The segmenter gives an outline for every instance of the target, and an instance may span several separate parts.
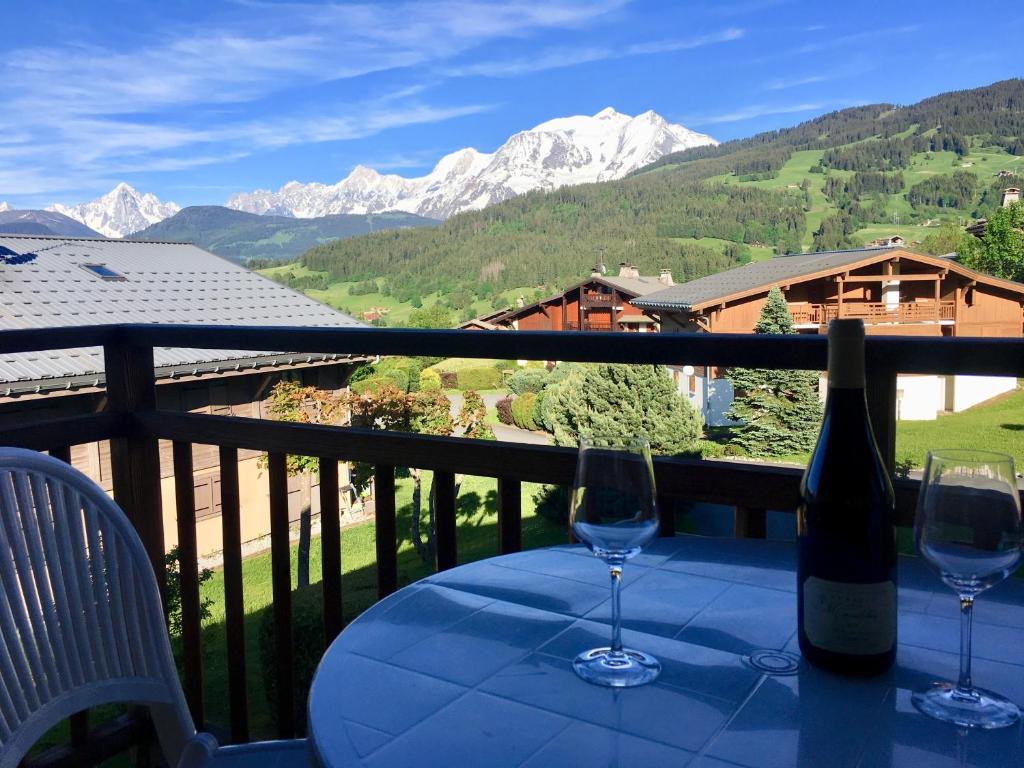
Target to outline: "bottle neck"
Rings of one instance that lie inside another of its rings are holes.
[[[832,390],[865,390],[864,343],[863,338],[854,338],[830,339],[828,354],[828,385],[831,397]]]

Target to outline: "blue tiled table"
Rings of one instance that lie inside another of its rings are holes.
[[[910,705],[911,691],[956,675],[959,624],[957,600],[916,558],[901,561],[898,665],[883,678],[850,681],[804,665],[796,676],[768,676],[749,668],[742,657],[754,649],[796,650],[795,552],[792,544],[688,537],[660,540],[624,567],[624,642],[658,656],[664,671],[653,686],[617,691],[593,686],[575,677],[570,661],[580,650],[608,643],[609,591],[606,566],[580,547],[536,550],[469,564],[415,583],[374,606],[348,627],[329,649],[316,673],[310,697],[310,734],[315,756],[325,766],[428,767],[661,766],[780,768],[1024,766],[1021,726],[990,732],[965,732],[925,718]],[[1024,704],[1024,585],[1012,580],[980,598],[976,607],[974,681]]]

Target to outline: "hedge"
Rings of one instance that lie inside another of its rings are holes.
[[[420,390],[426,392],[439,391],[441,388],[441,376],[436,370],[430,369],[424,369],[420,374]]]
[[[512,410],[513,398],[509,397],[505,397],[497,401],[495,405],[498,419],[502,424],[513,425],[514,421]]]
[[[539,393],[545,385],[549,376],[547,371],[543,369],[531,368],[524,368],[518,370],[513,373],[508,382],[509,389],[516,395],[521,395],[527,392]]]
[[[381,385],[386,384],[391,385],[404,392],[409,392],[409,380],[407,372],[398,368],[392,370],[386,370],[376,375],[351,384],[351,389],[358,394],[373,393],[377,392]]]
[[[485,390],[496,389],[501,386],[501,374],[497,369],[490,367],[481,367],[477,368],[469,368],[458,371],[456,375],[457,387],[462,390]],[[442,372],[442,381],[444,374]]]
[[[536,398],[536,393],[528,392],[515,399],[512,403],[511,408],[513,420],[516,426],[522,429],[533,431],[537,429],[537,425],[535,420]]]
[[[293,657],[292,661],[294,716],[297,731],[300,735],[306,733],[307,711],[306,705],[313,676],[325,649],[322,613],[322,585],[316,584],[292,592],[292,617]],[[276,675],[272,672],[276,668],[275,627],[273,606],[269,606],[261,612],[257,630],[259,654],[264,676],[264,689],[271,718],[275,719],[277,695],[276,688]]]

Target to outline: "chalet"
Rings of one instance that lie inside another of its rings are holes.
[[[123,323],[174,323],[239,325],[348,326],[361,325],[352,318],[251,271],[185,243],[0,235],[0,330]],[[269,418],[265,399],[275,383],[285,378],[335,391],[343,388],[355,361],[346,355],[192,349],[157,349],[155,354],[158,408],[253,418]],[[42,419],[96,412],[105,406],[103,350],[98,347],[0,356],[0,431]],[[219,455],[213,446],[194,446],[193,457],[199,554],[221,550]],[[258,466],[259,452],[238,451],[242,541],[257,543],[269,533],[269,492],[267,476]],[[105,442],[73,446],[71,462],[110,492],[112,485],[109,443]],[[165,540],[172,547],[177,538],[171,443],[160,441]],[[320,495],[291,477],[289,504],[293,519],[309,503],[317,514]]]
[[[862,318],[868,334],[938,336],[1021,337],[1024,326],[1024,284],[998,279],[966,268],[951,258],[929,256],[889,247],[781,256],[753,263],[639,297],[632,303],[645,311],[660,314],[661,332],[752,333],[770,288],[782,289],[798,333],[823,334],[833,318]],[[899,417],[905,419],[932,419],[941,411],[959,411],[1017,387],[1015,378],[960,376],[899,376]],[[722,415],[733,397],[727,381],[715,378],[715,371],[688,367],[679,384],[704,411],[709,423],[722,423]],[[685,361],[695,366],[701,361]]]
[[[1008,187],[1003,190],[1001,194],[1000,207],[1006,207],[1020,201],[1020,189],[1016,187]],[[981,238],[984,236],[987,226],[987,218],[980,218],[970,225],[966,227],[966,231],[976,237]]]
[[[498,318],[506,314],[510,311],[508,308],[501,308],[463,322],[456,326],[457,329],[466,330],[497,330],[506,329],[507,326],[496,325],[495,322]]]
[[[674,286],[670,270],[664,270],[657,276],[643,276],[635,266],[623,261],[616,276],[607,276],[602,265],[595,267],[588,279],[565,290],[534,303],[515,308],[491,320],[493,325],[518,330],[540,330],[653,332],[658,330],[656,315],[635,307],[635,299]]]
[[[905,239],[899,235],[894,235],[874,240],[869,245],[869,247],[902,246],[906,244]]]

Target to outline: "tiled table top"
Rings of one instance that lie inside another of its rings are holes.
[[[922,717],[910,704],[910,693],[939,679],[956,678],[959,622],[956,598],[916,559],[904,558],[900,566],[899,652],[896,666],[887,675],[871,680],[842,679],[804,664],[796,676],[767,676],[748,667],[742,657],[754,649],[796,650],[795,550],[793,544],[689,537],[660,540],[624,567],[624,643],[658,656],[664,671],[652,686],[618,691],[593,686],[576,677],[570,662],[582,649],[608,644],[609,589],[606,565],[579,547],[546,548],[469,564],[413,584],[374,606],[349,626],[328,650],[315,677],[310,697],[310,734],[315,754],[324,766],[487,768],[559,766],[692,766],[696,768],[852,768],[977,766],[1005,768],[1024,765],[1021,726],[990,732],[966,732]],[[976,606],[974,682],[1024,704],[1024,584],[1013,580],[981,596]]]

